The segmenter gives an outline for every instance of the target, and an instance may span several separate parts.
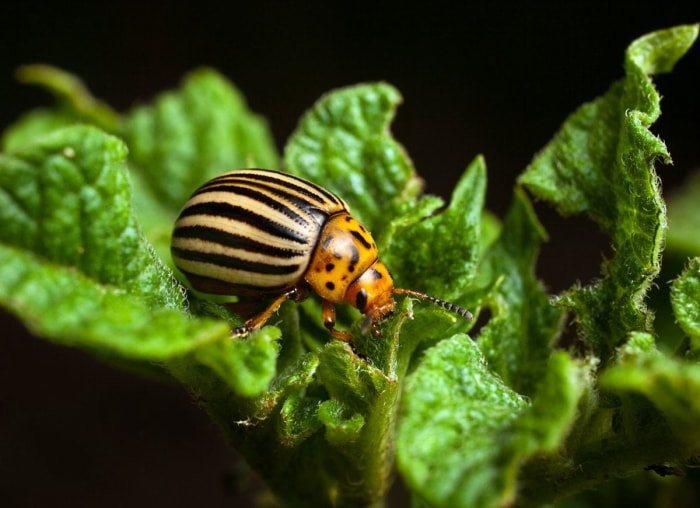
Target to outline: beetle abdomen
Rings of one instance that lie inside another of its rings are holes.
[[[328,216],[348,208],[340,198],[320,187],[287,174],[268,170],[245,170],[227,173],[209,181],[196,191],[183,208],[176,223],[172,243],[172,253],[175,263],[195,288],[203,292],[221,294],[259,295],[280,293],[298,284],[306,271],[321,230]]]

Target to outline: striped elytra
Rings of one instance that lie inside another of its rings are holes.
[[[403,293],[426,299],[469,318],[468,311],[441,300],[410,290],[396,289],[387,267],[379,260],[376,244],[368,230],[352,216],[346,203],[333,193],[313,183],[279,171],[256,169],[248,169],[225,173],[207,182],[196,191],[182,209],[174,227],[171,250],[175,265],[186,277],[194,289],[205,293],[241,296],[269,302],[265,309],[234,330],[234,335],[244,335],[262,326],[286,299],[301,301],[313,291],[321,297],[324,324],[336,338],[352,342],[351,334],[335,329],[335,305],[348,302],[366,315],[365,323],[378,334],[377,324],[394,310],[393,293]]]

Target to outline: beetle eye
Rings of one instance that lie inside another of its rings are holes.
[[[361,289],[357,294],[356,298],[356,302],[355,306],[362,312],[364,312],[367,305],[368,295],[366,290],[365,289]]]

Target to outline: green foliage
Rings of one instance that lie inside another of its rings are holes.
[[[693,354],[700,352],[700,258],[693,258],[686,269],[680,277],[674,281],[671,292],[671,302],[673,306],[674,312],[682,329],[691,340],[690,353]]]
[[[538,221],[526,196],[521,190],[516,189],[512,206],[505,218],[500,235],[486,252],[479,270],[481,278],[485,281],[495,281],[484,302],[493,311],[493,317],[482,330],[479,339],[479,346],[488,359],[491,369],[498,373],[508,384],[522,394],[531,395],[539,384],[552,351],[552,346],[561,333],[563,312],[549,303],[549,296],[534,275],[534,266],[540,243],[546,239],[546,233]]]
[[[389,127],[401,98],[398,91],[389,85],[380,83],[339,90],[322,97],[301,119],[285,148],[284,160],[286,169],[290,172],[317,182],[324,182],[328,187],[349,202],[352,209],[375,235],[380,236],[388,220],[414,205],[421,186],[412,166],[402,147],[390,134]],[[372,171],[362,170],[371,167]]]
[[[231,339],[229,329],[241,321],[221,306],[188,291],[168,265],[169,234],[178,209],[199,184],[220,172],[247,166],[278,167],[279,159],[263,119],[249,111],[240,93],[225,78],[208,68],[192,72],[178,89],[161,94],[151,103],[120,114],[93,97],[76,77],[48,66],[26,66],[18,73],[22,81],[42,85],[57,96],[55,107],[29,112],[3,133],[0,167],[0,303],[40,337],[86,350],[114,364],[159,369],[181,382],[282,502],[289,506],[380,506],[398,469],[418,506],[569,506],[567,495],[650,468],[667,471],[697,462],[700,446],[700,251],[695,233],[699,184],[690,184],[669,203],[668,257],[683,261],[669,286],[659,274],[668,223],[654,164],[670,160],[664,144],[648,130],[660,114],[659,98],[649,76],[670,70],[696,39],[698,26],[682,26],[649,34],[632,43],[625,54],[625,75],[600,97],[576,110],[520,177],[511,206],[502,222],[483,209],[486,189],[486,162],[478,156],[465,171],[446,207],[438,197],[421,195],[421,182],[405,151],[388,131],[401,98],[397,90],[385,83],[359,85],[327,93],[304,115],[284,150],[284,169],[337,191],[372,231],[398,286],[423,291],[470,308],[481,320],[479,328],[439,307],[398,296],[396,314],[381,325],[382,338],[362,333],[358,314],[340,307],[339,319],[357,337],[353,346],[331,339],[321,322],[318,299],[284,305],[269,325],[245,338]],[[608,234],[614,256],[602,263],[600,278],[551,296],[534,274],[539,247],[547,239],[527,192],[555,206],[563,215],[586,214]],[[654,310],[660,322],[676,322],[682,345],[673,354],[662,347],[666,327],[654,330]],[[666,287],[665,302],[654,309],[647,295],[654,284]],[[577,323],[565,336],[567,318]],[[571,502],[582,507],[585,496]]]
[[[403,214],[389,224],[388,240],[383,244],[384,260],[390,267],[398,283],[433,294],[440,294],[442,298],[465,304],[475,304],[464,294],[472,285],[479,256],[479,244],[473,240],[480,237],[481,217],[486,192],[486,167],[482,157],[478,157],[471,163],[456,186],[449,204],[442,213],[434,214],[434,199],[425,196],[415,207],[417,213]],[[453,284],[457,279],[461,284]]]
[[[187,76],[178,91],[164,93],[155,99],[152,105],[137,107],[126,116],[121,132],[130,148],[130,161],[142,171],[150,188],[159,200],[176,209],[182,205],[197,187],[209,179],[233,168],[256,167],[278,168],[278,158],[265,123],[260,117],[248,111],[243,98],[222,76],[208,69],[200,69]]]
[[[578,365],[563,351],[552,355],[538,392],[531,401],[511,389],[495,374],[489,370],[488,364],[476,345],[465,335],[456,335],[442,341],[428,351],[416,371],[411,374],[406,382],[405,413],[398,435],[398,452],[399,466],[411,486],[431,506],[499,506],[513,503],[519,486],[518,471],[525,460],[555,452],[567,434],[583,391],[587,385],[586,368]]]
[[[519,180],[536,195],[553,203],[562,214],[587,213],[610,235],[612,250],[617,254],[602,266],[603,276],[598,283],[585,287],[573,288],[561,297],[561,303],[566,309],[574,310],[581,328],[580,332],[592,346],[597,357],[606,363],[616,347],[622,345],[630,331],[651,331],[651,316],[645,307],[644,298],[652,280],[659,274],[661,249],[667,226],[665,212],[654,167],[656,160],[671,162],[664,143],[647,129],[660,115],[659,97],[647,75],[670,71],[677,58],[685,52],[694,40],[694,31],[678,29],[655,32],[636,41],[627,49],[625,61],[626,77],[614,84],[604,96],[583,106],[569,118],[555,138],[535,159]]]

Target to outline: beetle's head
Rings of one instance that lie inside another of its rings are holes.
[[[403,294],[424,300],[457,314],[468,320],[473,318],[472,314],[467,310],[459,306],[414,290],[395,287],[392,277],[384,263],[378,260],[348,287],[345,296],[345,301],[356,307],[366,316],[361,328],[365,334],[371,325],[374,334],[379,336],[378,324],[393,313],[395,306],[394,294]]]
[[[345,296],[345,301],[352,305],[367,316],[361,328],[364,334],[371,325],[374,332],[378,333],[376,325],[391,314],[395,306],[393,295],[394,286],[393,279],[386,266],[381,261],[377,261],[348,286]]]

